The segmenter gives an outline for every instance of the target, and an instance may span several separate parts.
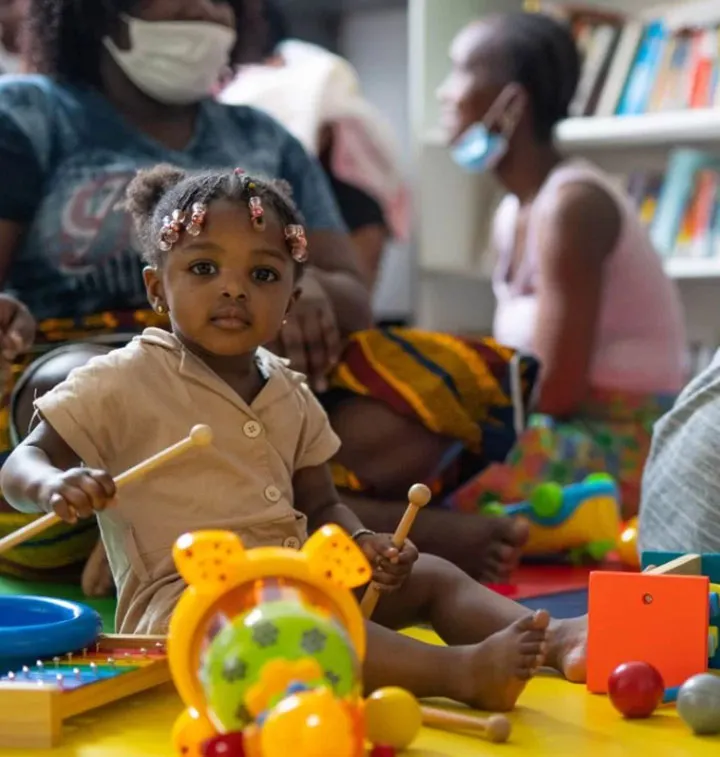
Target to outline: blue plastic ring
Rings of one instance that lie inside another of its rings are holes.
[[[9,670],[12,666],[82,650],[92,645],[100,635],[103,624],[98,613],[86,605],[58,599],[28,596],[0,596],[0,663]]]

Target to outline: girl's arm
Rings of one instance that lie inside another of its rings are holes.
[[[41,421],[30,434],[11,454],[2,467],[0,474],[0,484],[4,497],[16,510],[29,513],[49,511],[43,492],[45,484],[60,473],[80,465],[81,461],[75,453],[48,423]]]
[[[320,466],[304,468],[296,472],[293,481],[295,504],[296,509],[306,515],[308,519],[308,528],[311,533],[324,525],[333,523],[338,525],[351,535],[364,528],[363,524],[351,509],[340,502],[340,498],[333,481],[329,466],[325,464]]]
[[[604,190],[596,185],[577,183],[568,185],[559,191],[540,229],[539,248],[538,310],[534,343],[535,351],[543,364],[538,411],[558,417],[572,415],[586,396],[599,316],[605,261],[616,245],[621,226],[621,216],[615,200]]]

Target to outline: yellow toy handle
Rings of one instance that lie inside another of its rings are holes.
[[[198,425],[192,429],[189,436],[120,474],[114,480],[117,488],[140,479],[157,468],[194,447],[208,446],[212,441],[213,436],[210,427],[205,425]],[[0,555],[29,540],[51,527],[61,522],[60,518],[53,512],[38,519],[0,540]]]

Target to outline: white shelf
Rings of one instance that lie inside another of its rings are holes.
[[[572,151],[590,151],[594,150],[619,151],[625,149],[654,147],[667,149],[679,145],[686,145],[715,143],[720,150],[720,109],[704,109],[634,116],[623,116],[603,118],[593,117],[568,119],[558,126],[556,134],[558,143],[561,148]],[[446,137],[441,129],[435,128],[426,132],[424,142],[426,146],[447,147]]]
[[[690,258],[671,258],[664,263],[665,270],[670,277],[677,280],[698,279],[713,279],[720,278],[720,260],[716,259]]]
[[[631,116],[621,116],[605,118],[593,117],[569,119],[559,125],[556,133],[559,145],[564,149],[577,150],[619,150],[638,147],[644,148],[653,147],[669,148],[678,145],[706,144],[716,142],[720,147],[720,109],[705,109]]]

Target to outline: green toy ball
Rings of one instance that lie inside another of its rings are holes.
[[[585,479],[585,484],[600,483],[614,483],[614,478],[610,474],[603,472],[599,472],[588,475]]]
[[[530,504],[535,515],[542,518],[549,518],[558,514],[562,506],[563,500],[563,489],[558,483],[548,482],[539,485],[533,492],[530,498]]]
[[[505,507],[501,504],[497,502],[490,502],[482,506],[481,513],[488,516],[501,517],[505,515],[506,511]]]
[[[201,665],[199,677],[204,690],[209,716],[221,733],[240,731],[251,722],[251,717],[245,705],[246,694],[251,687],[260,680],[265,664],[278,659],[297,661],[310,658],[318,662],[324,676],[317,681],[305,682],[309,687],[328,686],[341,698],[357,692],[360,679],[360,667],[353,645],[344,628],[335,620],[310,607],[295,601],[281,600],[261,605],[235,618],[213,638],[205,652]],[[286,692],[278,692],[280,697]]]

